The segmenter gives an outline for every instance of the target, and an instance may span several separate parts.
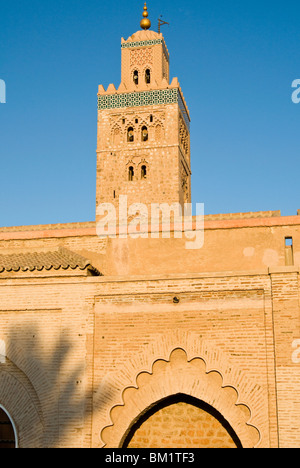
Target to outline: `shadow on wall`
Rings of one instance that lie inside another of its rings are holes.
[[[15,326],[10,328],[6,335],[1,326],[0,338],[2,341],[0,367],[0,405],[4,410],[15,430],[14,446],[25,448],[80,447],[87,444],[88,437],[91,437],[92,400],[92,369],[87,357],[85,335],[74,334],[74,330],[62,330],[58,336],[52,336],[51,329],[41,329],[33,323],[27,323],[21,320],[21,312]]]

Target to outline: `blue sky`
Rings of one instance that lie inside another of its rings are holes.
[[[148,0],[148,7],[153,29],[157,30],[157,19],[160,15],[171,24],[162,28],[171,57],[171,77],[178,77],[191,114],[192,178],[192,203],[204,202],[206,214],[280,209],[283,215],[294,215],[300,207],[299,190],[300,156],[300,104],[294,104],[291,99],[293,80],[300,79],[300,1],[208,1]],[[138,30],[144,1],[46,0],[1,1],[0,11],[0,79],[5,80],[7,88],[6,104],[0,104],[1,141],[0,146],[0,226],[5,226],[90,221],[95,219],[97,93],[98,84],[120,83],[120,41]]]

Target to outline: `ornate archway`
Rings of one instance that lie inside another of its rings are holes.
[[[110,412],[111,424],[102,430],[101,437],[104,447],[111,448],[122,447],[127,440],[132,428],[139,424],[140,419],[159,402],[176,395],[184,395],[195,399],[211,408],[215,413],[220,415],[221,420],[226,422],[227,426],[240,442],[241,447],[252,448],[259,444],[261,437],[259,429],[253,425],[251,410],[245,403],[239,403],[239,391],[232,386],[224,383],[222,375],[215,370],[207,371],[205,361],[200,358],[194,358],[189,361],[186,352],[180,348],[172,352],[168,361],[160,359],[154,362],[151,373],[142,371],[136,378],[136,386],[126,388],[122,395],[123,404],[114,406]]]

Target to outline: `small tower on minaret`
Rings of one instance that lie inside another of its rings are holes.
[[[104,203],[113,203],[117,209],[120,195],[128,195],[128,204],[137,203],[180,203],[191,202],[190,135],[190,121],[189,112],[177,79],[170,80],[169,69],[170,57],[163,35],[152,30],[147,7],[145,3],[142,19],[140,23],[141,29],[125,40],[121,39],[121,82],[118,89],[111,83],[106,90],[100,84],[98,94],[97,180],[97,205]]]

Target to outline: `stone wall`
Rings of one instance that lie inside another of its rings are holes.
[[[217,419],[206,411],[197,407],[183,402],[179,402],[158,410],[152,415],[136,430],[128,444],[128,448],[222,448],[236,448],[236,444],[227,431]]]

